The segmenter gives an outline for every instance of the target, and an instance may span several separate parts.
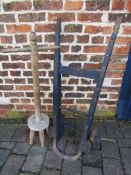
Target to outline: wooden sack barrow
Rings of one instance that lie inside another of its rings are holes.
[[[40,93],[39,86],[38,63],[38,51],[41,51],[53,49],[55,50],[54,65],[54,71],[53,94],[53,149],[54,151],[60,158],[70,160],[77,160],[82,154],[83,153],[87,153],[91,150],[92,143],[95,137],[96,130],[97,129],[92,127],[93,125],[94,115],[97,103],[100,93],[106,72],[112,52],[115,41],[122,21],[122,17],[118,17],[115,24],[112,35],[111,35],[109,43],[103,60],[102,67],[100,71],[95,70],[91,71],[82,69],[72,68],[65,66],[64,67],[61,63],[60,43],[61,21],[62,20],[58,19],[57,22],[55,37],[55,46],[47,46],[37,47],[36,41],[36,37],[35,33],[31,33],[30,35],[31,47],[29,48],[21,48],[7,49],[3,49],[0,51],[5,53],[14,52],[31,52],[32,64],[33,82],[35,102],[35,114],[33,117],[37,122],[44,120],[44,118],[46,118],[48,124],[48,118],[46,114],[41,115],[40,108]],[[97,79],[97,81],[93,96],[90,105],[88,112],[84,112],[68,108],[63,108],[61,102],[61,80],[62,74],[67,75],[72,75],[74,76],[88,78],[93,79]],[[57,142],[61,137],[63,135],[64,129],[64,119],[61,110],[69,111],[70,112],[77,113],[81,115],[85,115],[87,117],[87,121],[85,124],[83,133],[78,153],[76,155],[72,156],[66,155],[61,152],[58,148],[57,146]],[[29,119],[28,121],[28,125],[30,128],[30,142],[32,145],[34,132],[32,132],[32,128],[29,124]],[[40,133],[41,146],[43,146],[44,142],[43,137],[44,137],[43,130],[42,128],[39,133]],[[34,130],[36,129],[35,127]]]

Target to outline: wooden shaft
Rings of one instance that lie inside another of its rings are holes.
[[[29,144],[32,145],[33,143],[34,138],[35,134],[35,131],[31,130],[30,131]]]
[[[30,39],[31,55],[32,70],[33,80],[33,86],[34,92],[35,108],[35,113],[36,121],[40,121],[41,116],[40,105],[40,94],[39,79],[39,75],[38,68],[39,70],[38,59],[38,51],[37,47],[36,36],[35,32],[31,32],[30,35]]]
[[[44,146],[44,130],[40,130],[42,131],[39,131],[39,137],[42,149]]]
[[[31,52],[31,48],[12,48],[10,49],[1,49],[0,52],[5,53],[18,52]],[[54,50],[60,48],[60,46],[59,46],[53,45],[55,46],[38,46],[38,51],[50,50]]]

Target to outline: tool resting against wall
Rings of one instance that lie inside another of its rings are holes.
[[[93,139],[94,141],[96,131],[96,127],[93,127],[94,114],[101,89],[108,65],[112,52],[115,41],[123,18],[122,17],[118,17],[115,24],[112,35],[111,35],[110,39],[103,61],[102,66],[100,71],[95,70],[91,71],[82,69],[77,69],[68,67],[61,64],[60,41],[61,24],[61,20],[59,18],[57,21],[55,37],[55,46],[47,46],[37,47],[36,42],[36,36],[33,32],[30,36],[31,43],[31,47],[29,48],[24,48],[4,49],[0,51],[5,53],[16,52],[31,52],[32,62],[32,67],[33,65],[32,71],[33,75],[35,104],[35,115],[31,116],[28,121],[28,124],[31,130],[30,133],[30,143],[32,144],[33,140],[34,132],[31,132],[36,130],[37,126],[37,124],[35,128],[32,128],[30,124],[29,125],[31,119],[31,125],[35,120],[35,123],[38,123],[43,121],[45,116],[46,120],[47,118],[47,124],[48,122],[48,117],[46,114],[42,115],[40,111],[40,93],[39,86],[38,63],[38,51],[41,51],[53,49],[55,50],[54,63],[54,70],[53,93],[53,149],[56,154],[61,158],[63,158],[69,160],[74,160],[78,159],[81,155],[83,153],[88,153],[90,150],[92,145]],[[97,79],[97,81],[93,96],[90,105],[88,112],[84,112],[72,109],[67,108],[63,108],[61,102],[61,80],[62,76],[60,75],[70,75],[92,79]],[[78,152],[76,155],[72,156],[66,155],[59,150],[57,146],[57,143],[60,139],[64,133],[65,124],[64,123],[64,118],[62,114],[62,110],[80,114],[81,115],[85,115],[87,120],[85,124],[82,136],[81,141]],[[43,129],[40,129],[40,136],[41,146],[45,145],[44,144],[44,140],[43,139],[44,135],[43,133]],[[44,129],[48,127],[48,124],[44,128]]]

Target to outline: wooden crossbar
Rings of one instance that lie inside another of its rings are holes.
[[[99,71],[95,70],[89,70],[91,71],[87,70],[74,68],[69,67],[65,66],[61,66],[60,70],[61,74],[70,75],[76,76],[79,77],[83,77],[87,78],[94,79],[98,78],[99,74]]]
[[[5,53],[18,52],[31,52],[31,48],[30,47],[28,48],[17,48],[5,49],[1,49],[0,52]],[[59,49],[61,47],[59,46],[53,45],[55,46],[38,46],[38,51],[51,50]]]

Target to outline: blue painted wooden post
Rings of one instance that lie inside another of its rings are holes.
[[[114,45],[117,35],[117,34],[119,30],[119,28],[123,18],[121,17],[119,17],[116,22],[116,25],[114,27],[113,32],[110,39],[106,52],[104,56],[104,61],[103,59],[102,67],[100,72],[99,77],[97,81],[97,84],[95,88],[93,96],[91,101],[89,110],[87,114],[88,118],[87,119],[87,124],[84,130],[81,143],[81,150],[85,150],[84,149],[86,146],[86,140],[89,139],[91,132],[93,121],[95,111],[97,103],[100,93],[104,79],[106,72],[110,59]]]
[[[54,67],[54,73],[53,90],[53,120],[54,124],[53,122],[54,128],[54,134],[56,134],[56,138],[59,139],[61,137],[63,128],[63,121],[62,121],[63,119],[61,113],[61,106],[60,108],[61,104],[61,80],[60,65],[61,59],[60,48],[59,48],[55,50]],[[55,38],[56,36],[55,40],[55,44],[58,46],[60,46],[60,39],[61,25],[61,21],[59,18],[57,21],[57,26],[55,36],[56,34]]]

